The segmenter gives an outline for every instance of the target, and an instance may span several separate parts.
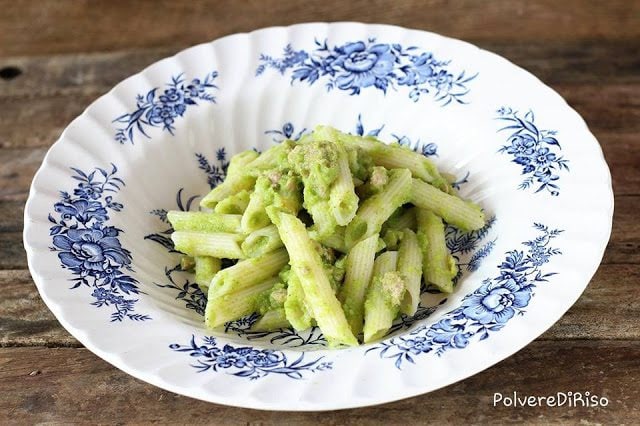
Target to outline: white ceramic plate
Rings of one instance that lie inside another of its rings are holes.
[[[325,410],[377,404],[428,392],[477,373],[522,348],[556,322],[581,294],[598,266],[610,234],[613,203],[609,172],[598,144],[582,120],[559,95],[526,72],[498,56],[451,38],[392,26],[340,23],[299,25],[235,35],[194,47],[158,62],[114,87],[71,123],[47,155],[32,184],[26,208],[24,238],[30,270],[44,300],[65,328],[94,353],[131,375],[174,392],[217,403],[262,409]],[[299,137],[317,124],[329,124],[343,130],[407,144],[433,159],[442,170],[456,175],[461,194],[481,204],[491,219],[483,230],[465,235],[450,228],[447,241],[462,270],[455,293],[446,298],[424,293],[420,310],[415,318],[403,318],[383,341],[351,349],[327,350],[317,329],[301,335],[289,330],[266,334],[248,331],[254,317],[227,324],[226,330],[208,331],[203,325],[204,296],[176,266],[179,256],[170,252],[165,210],[195,208],[199,197],[223,179],[226,162],[233,153],[252,148],[263,150],[282,139]]]

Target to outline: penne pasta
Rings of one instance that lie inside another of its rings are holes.
[[[453,279],[457,273],[457,267],[455,261],[449,252],[446,246],[445,235],[445,228],[442,219],[432,212],[424,209],[418,209],[417,213],[418,229],[418,238],[424,257],[423,265],[425,286],[431,284],[435,286],[444,293],[451,293],[453,290]]]
[[[178,211],[168,211],[167,218],[175,231],[191,231],[215,233],[237,233],[241,232],[241,217],[238,215],[198,212]]]
[[[378,235],[375,234],[355,245],[349,252],[346,259],[346,268],[344,282],[339,295],[345,315],[353,333],[356,336],[362,332],[364,317],[364,306],[365,296],[373,274],[373,269],[375,256],[378,243]]]
[[[484,226],[485,218],[480,206],[459,197],[431,160],[398,144],[386,145],[374,138],[347,134],[326,126],[319,126],[296,141],[284,140],[261,153],[252,150],[242,152],[232,157],[227,167],[225,180],[202,199],[201,206],[213,212],[168,211],[167,217],[173,228],[172,238],[175,250],[182,252],[181,269],[195,273],[194,282],[207,291],[208,299],[205,311],[205,323],[210,329],[254,313],[251,331],[266,333],[284,328],[302,331],[317,325],[330,347],[358,345],[358,338],[368,343],[384,337],[401,314],[412,316],[418,311],[422,285],[447,293],[451,292],[457,272],[456,262],[447,249],[445,238],[445,222],[463,231],[475,230]]]
[[[407,290],[401,304],[401,312],[410,316],[415,314],[420,300],[420,293],[423,264],[423,255],[416,235],[412,230],[407,228],[402,231],[403,235],[398,250],[398,256],[397,269],[404,279]]]
[[[479,206],[472,202],[463,200],[456,196],[445,193],[431,185],[418,179],[413,179],[411,202],[421,209],[429,210],[442,218],[448,223],[464,231],[470,231],[479,229],[483,227],[485,222],[485,218],[484,214]]]
[[[245,257],[240,247],[240,242],[243,238],[242,235],[227,233],[206,233],[190,231],[174,231],[171,236],[174,246],[176,250],[191,256],[209,256],[219,258],[241,259]]]

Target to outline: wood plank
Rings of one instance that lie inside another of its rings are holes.
[[[0,97],[39,97],[57,95],[74,95],[79,96],[105,93],[119,82],[158,60],[175,54],[179,49],[164,47],[160,48],[99,53],[8,57],[0,62],[18,68],[22,74],[12,79],[0,80]],[[479,46],[503,56],[537,76],[546,83],[554,85],[559,83],[582,84],[592,83],[598,85],[605,81],[609,84],[636,83],[640,82],[640,64],[636,59],[640,53],[640,44],[637,40],[582,42],[566,42],[556,40],[547,42],[507,42],[501,41],[480,43]]]
[[[548,340],[585,339],[640,339],[640,265],[623,265],[602,265],[583,294],[573,307],[549,330],[539,339]],[[80,346],[80,344],[59,325],[40,298],[28,272],[24,270],[0,271],[0,286],[3,290],[3,296],[0,300],[0,346]]]
[[[30,148],[0,149],[0,164],[2,164],[2,169],[0,169],[0,200],[26,201],[32,179],[43,160],[48,148],[46,147],[40,147],[38,148]]]
[[[99,93],[86,95],[51,96],[20,98],[0,98],[0,145],[0,151],[4,148],[23,148],[32,147],[39,148],[51,146],[59,137],[65,127],[99,96]],[[0,170],[0,176],[4,173]]]
[[[23,200],[14,201],[9,200],[5,201],[0,201],[0,233],[11,232],[21,232],[23,228],[23,217],[25,204]]]
[[[640,35],[640,3],[618,0],[608,2],[576,0],[557,2],[552,0],[480,2],[465,0],[445,4],[437,0],[409,0],[393,2],[358,0],[347,2],[306,1],[303,6],[294,0],[283,1],[279,0],[243,2],[241,6],[232,1],[192,1],[180,5],[168,0],[149,2],[105,1],[74,1],[38,2],[3,0],[0,4],[0,26],[3,30],[3,42],[0,46],[0,56],[120,50],[164,46],[184,46],[214,39],[226,35],[274,25],[286,25],[300,22],[339,21],[383,22],[428,30],[468,40],[550,41],[554,40],[633,39]]]
[[[640,129],[640,99],[638,95],[640,91],[640,85],[606,85],[606,90],[603,85],[564,84],[566,83],[552,85],[573,108],[577,110],[594,131],[621,131],[638,133]]]
[[[0,346],[45,346],[66,347],[70,346],[81,347],[80,343],[67,332],[59,323],[43,302],[27,270],[2,270],[0,274],[0,288],[2,288],[3,296],[0,300]]]
[[[604,255],[602,264],[622,264],[626,263],[635,264],[640,264],[640,225],[638,221],[638,211],[640,204],[640,197],[636,196],[614,196],[614,213],[611,237]]]
[[[611,173],[614,192],[617,195],[640,195],[640,132],[608,132],[591,129],[600,143]]]
[[[27,269],[27,260],[22,241],[22,232],[6,232],[0,233],[0,270],[15,269]]]
[[[640,264],[626,264],[611,265],[605,264],[600,266],[587,288],[570,310],[552,327],[538,339],[545,340],[594,339],[629,339],[640,340],[640,284]]]
[[[203,423],[265,425],[368,424],[402,425],[423,423],[426,419],[437,424],[565,423],[636,424],[640,422],[640,381],[636,380],[640,372],[640,342],[620,341],[535,341],[522,351],[487,370],[461,382],[431,393],[391,403],[367,408],[319,413],[257,411],[221,406],[187,398],[159,389],[135,379],[116,369],[84,349],[0,348],[0,422],[37,423],[42,422],[63,423],[72,422],[105,423]],[[569,391],[588,392],[608,398],[608,407],[528,407],[520,408],[493,406],[494,393],[509,395],[516,391],[520,395],[546,396]]]
[[[21,70],[21,74],[13,79],[0,80],[0,97],[38,97],[60,95],[96,95],[105,93],[118,83],[128,77],[159,60],[174,54],[179,50],[166,48],[161,48],[100,53],[9,57],[1,61]]]

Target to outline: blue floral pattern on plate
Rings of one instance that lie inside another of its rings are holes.
[[[547,281],[556,272],[543,272],[542,267],[554,256],[562,254],[560,250],[551,246],[551,241],[563,232],[535,222],[534,227],[540,234],[533,239],[523,242],[526,250],[515,249],[507,252],[505,260],[498,266],[499,274],[492,279],[486,279],[479,288],[465,297],[460,306],[444,315],[441,320],[429,327],[422,326],[409,333],[409,337],[396,337],[378,344],[366,352],[377,352],[381,358],[393,360],[397,368],[401,369],[404,362],[415,363],[414,357],[433,352],[439,356],[451,349],[461,349],[467,347],[473,338],[480,340],[487,339],[491,333],[499,332],[515,315],[523,315],[533,295],[537,284]]]
[[[213,83],[218,75],[217,71],[213,71],[202,78],[194,78],[189,83],[185,81],[183,74],[173,76],[162,94],[158,94],[159,87],[153,88],[144,96],[140,94],[136,97],[136,110],[130,113],[125,113],[112,121],[121,125],[116,131],[115,140],[121,143],[129,142],[133,144],[136,131],[148,138],[147,127],[160,127],[173,135],[175,128],[174,123],[178,117],[182,117],[190,106],[198,105],[198,100],[215,103],[215,97],[210,93],[218,87]]]
[[[285,354],[280,351],[265,349],[260,350],[252,347],[237,347],[227,344],[221,347],[214,337],[204,337],[200,345],[196,341],[193,335],[189,345],[172,344],[168,347],[175,351],[188,353],[190,357],[195,358],[198,362],[190,365],[200,372],[225,370],[232,375],[253,380],[270,375],[283,375],[289,378],[298,380],[303,379],[305,373],[313,373],[332,369],[332,362],[321,362],[325,357],[316,357],[310,361],[307,354],[303,353],[294,361],[290,362]]]
[[[535,184],[539,184],[536,193],[546,190],[553,196],[558,196],[560,190],[557,183],[560,177],[556,172],[563,171],[569,171],[568,161],[553,151],[560,151],[561,147],[556,137],[557,131],[540,129],[534,124],[535,118],[533,111],[528,112],[522,116],[516,111],[508,107],[502,107],[497,111],[499,120],[505,121],[509,124],[497,131],[511,130],[512,132],[508,138],[508,144],[501,147],[498,152],[508,154],[513,157],[512,162],[522,166],[522,175],[527,175],[518,188],[522,190],[528,189]]]
[[[389,88],[396,90],[400,88],[409,89],[408,97],[416,103],[423,95],[430,95],[444,107],[453,102],[461,104],[468,103],[463,98],[471,91],[467,86],[478,74],[468,75],[463,71],[456,76],[448,68],[450,61],[441,61],[435,58],[432,53],[422,50],[415,46],[404,47],[399,44],[378,43],[374,37],[364,40],[350,42],[340,45],[329,46],[327,39],[322,42],[316,40],[314,51],[296,50],[289,44],[284,48],[282,57],[276,58],[262,53],[259,58],[260,64],[256,70],[256,76],[263,74],[267,68],[273,68],[283,75],[291,68],[291,83],[306,81],[310,86],[323,78],[327,91],[337,89],[350,92],[350,95],[359,95],[363,89],[374,88],[385,94]]]
[[[70,280],[75,284],[70,288],[75,289],[82,286],[92,289],[91,296],[96,300],[90,304],[97,307],[108,307],[112,308],[111,322],[127,320],[142,321],[152,319],[147,315],[134,313],[138,299],[130,296],[140,293],[137,280],[130,275],[132,259],[131,253],[122,246],[118,238],[123,231],[107,224],[109,220],[109,211],[120,212],[125,206],[113,200],[113,196],[108,194],[118,192],[125,184],[123,180],[116,176],[118,169],[113,163],[110,171],[97,167],[88,174],[77,168],[71,168],[74,172],[72,178],[79,182],[71,195],[65,191],[60,191],[60,201],[53,206],[58,218],[49,213],[48,220],[53,224],[49,229],[53,245],[50,250],[57,252],[62,267],[70,271],[75,277]]]

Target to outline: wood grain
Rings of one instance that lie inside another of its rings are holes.
[[[0,80],[0,98],[30,97],[35,98],[57,95],[72,95],[76,96],[105,93],[120,81],[161,59],[175,54],[179,49],[162,47],[151,49],[83,54],[24,56],[0,58],[0,67],[10,65],[22,70],[20,76],[7,80]],[[555,40],[544,42],[481,42],[478,46],[503,56],[529,71],[548,84],[566,83],[577,84],[595,84],[608,83],[627,84],[640,82],[640,63],[637,58],[640,53],[640,44],[637,40],[585,42],[564,42]]]
[[[574,0],[559,2],[551,0],[533,2],[504,0],[485,2],[469,0],[450,2],[439,0],[417,0],[396,2],[360,0],[328,3],[322,0],[295,1],[291,0],[247,1],[239,3],[231,1],[194,1],[177,3],[169,0],[130,2],[125,0],[111,1],[66,0],[41,2],[4,0],[1,5],[0,24],[4,41],[0,46],[0,56],[123,50],[162,46],[190,45],[238,32],[244,32],[267,26],[292,24],[301,22],[344,21],[382,22],[427,30],[473,41],[484,40],[536,41],[605,39],[609,40],[632,39],[640,36],[640,4],[635,1],[618,0],[603,2],[595,0]]]
[[[44,346],[55,347],[82,346],[58,322],[46,306],[40,297],[28,271],[24,270],[0,270],[0,286],[3,296],[0,300],[0,346]]]
[[[60,422],[116,423],[137,421],[167,423],[206,423],[244,425],[371,424],[400,425],[421,423],[427,421],[437,424],[456,424],[546,422],[620,424],[639,417],[640,383],[636,379],[640,369],[640,343],[636,341],[594,341],[567,340],[563,341],[534,342],[522,351],[484,372],[436,392],[379,406],[326,413],[290,413],[247,410],[211,404],[172,394],[137,380],[117,370],[84,349],[0,348],[0,422],[12,421],[21,423]],[[493,405],[494,393],[511,394],[515,391],[522,395],[547,396],[562,392],[590,392],[607,398],[610,404],[604,408],[570,407],[551,408],[543,407],[513,408]],[[215,373],[208,373],[214,381]]]

